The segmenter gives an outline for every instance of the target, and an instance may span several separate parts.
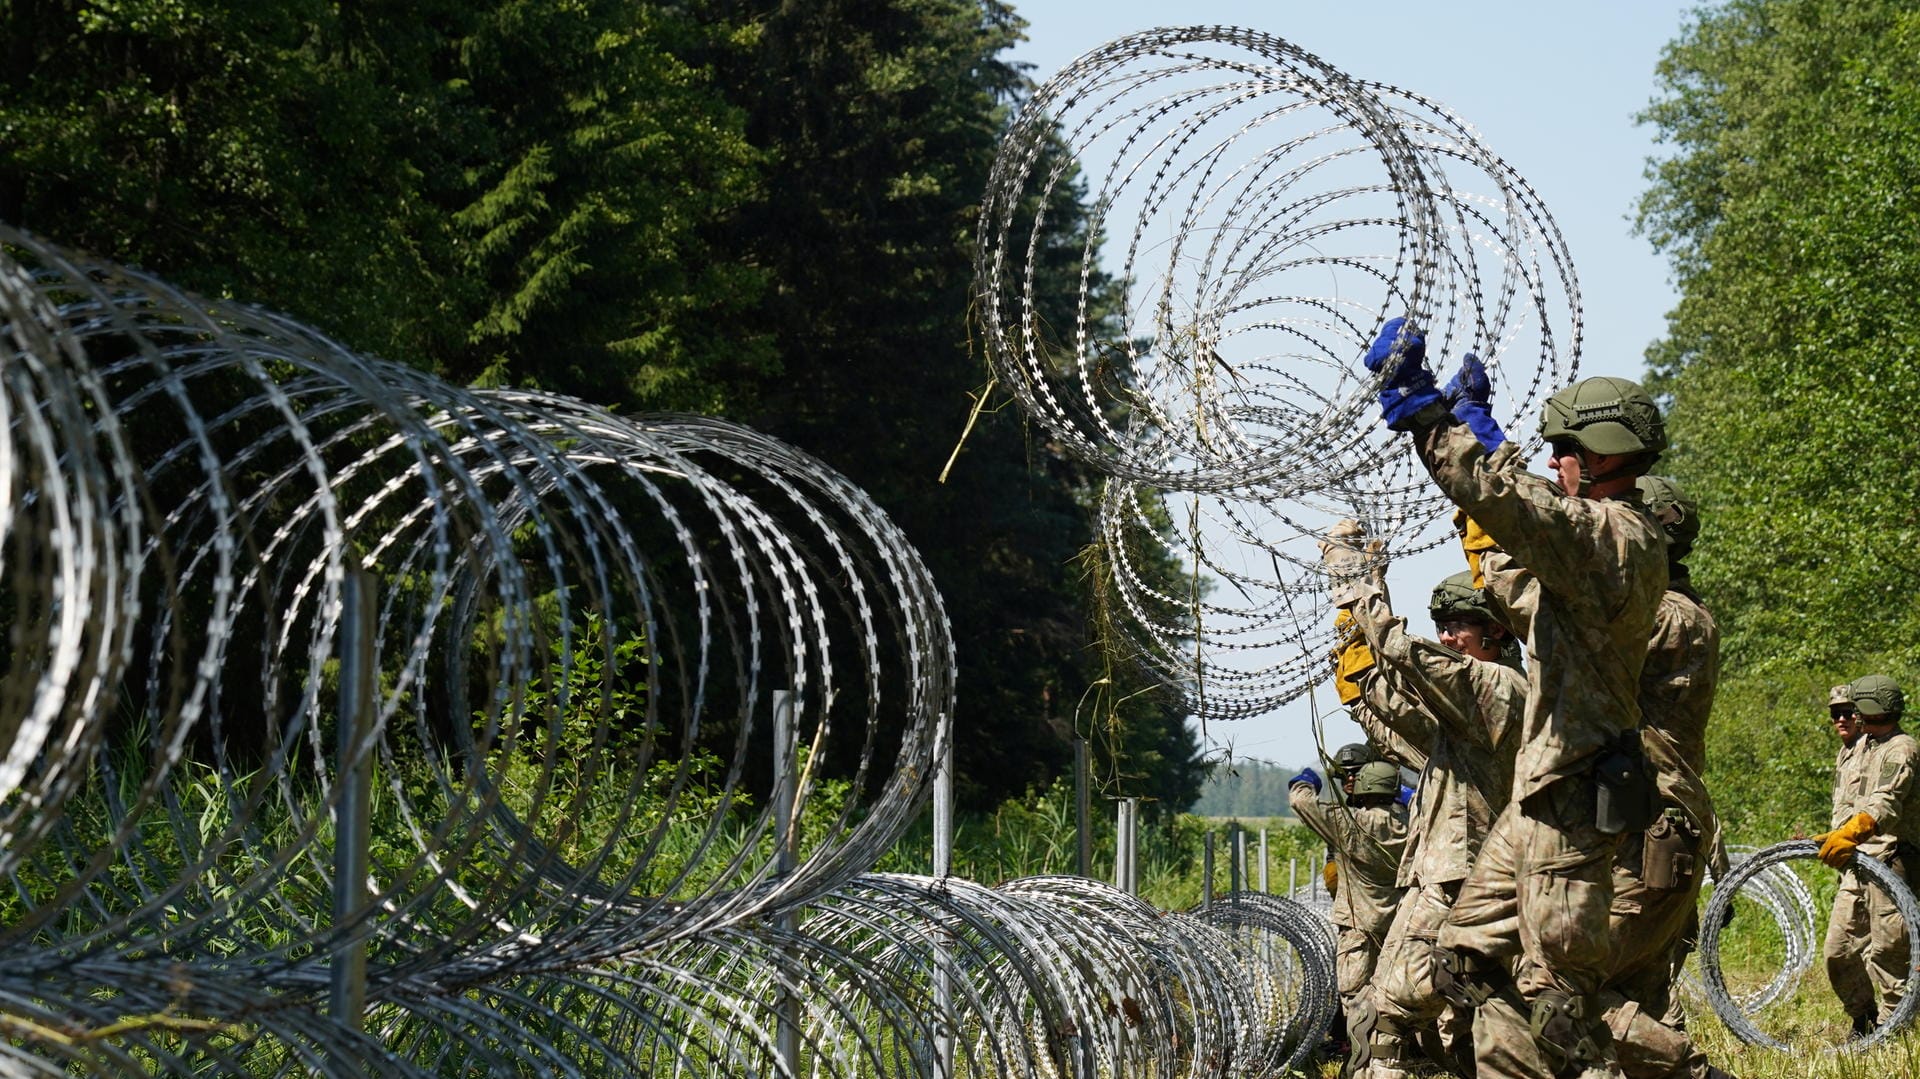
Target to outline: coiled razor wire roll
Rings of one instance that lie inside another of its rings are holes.
[[[1095,881],[1045,877],[1003,885],[863,874],[912,819],[938,756],[938,719],[953,707],[953,652],[939,598],[914,551],[865,495],[813,459],[738,425],[687,416],[618,417],[565,397],[465,389],[345,349],[283,316],[182,294],[164,282],[0,228],[9,436],[0,446],[1,514],[16,643],[0,676],[10,791],[0,803],[0,860],[18,889],[0,938],[0,1021],[9,1071],[27,1074],[445,1075],[976,1076],[1255,1074],[1309,1050],[1333,1001],[1331,947],[1285,902],[1244,895],[1230,914],[1167,915]],[[356,567],[377,575],[375,722],[335,752],[343,578]],[[344,770],[371,756],[379,784],[365,902],[330,915],[333,833]],[[359,1027],[326,1005],[334,964],[352,946],[367,948],[368,1002]],[[791,695],[792,744],[771,746],[775,690]],[[769,792],[776,768],[791,769],[794,815],[778,819]]]
[[[575,968],[666,940],[789,910],[866,869],[906,828],[932,777],[936,720],[951,711],[953,651],[938,597],[917,555],[865,495],[806,455],[730,424],[682,417],[629,421],[566,399],[467,390],[352,352],[278,315],[190,296],[150,276],[75,255],[0,227],[0,301],[6,314],[8,438],[0,452],[14,647],[1,684],[9,794],[0,806],[0,858],[19,894],[0,936],[0,985],[26,1016],[147,1008],[178,1020],[154,1027],[159,1040],[205,1017],[296,1071],[302,1044],[354,1044],[318,1012],[333,954],[359,940],[370,948],[374,1000],[432,998],[535,971]],[[355,564],[379,573],[377,722],[343,762],[331,752],[342,577]],[[336,767],[377,754],[381,782],[368,902],[338,921],[328,918]],[[794,817],[773,817],[773,691],[792,694]],[[793,836],[798,865],[777,875],[775,848],[823,789],[833,807]],[[341,1057],[327,1067],[357,1075],[365,1062]],[[169,987],[167,1001],[134,989],[142,981]]]
[[[1333,935],[1324,916],[1283,897],[1254,892],[1238,892],[1191,909],[1188,915],[1228,932],[1236,949],[1263,974],[1278,976],[1260,979],[1259,1022],[1254,1029],[1261,1039],[1250,1054],[1241,1056],[1252,1074],[1287,1073],[1300,1066],[1324,1042],[1339,1008]]]
[[[850,883],[807,910],[791,936],[755,933],[740,946],[769,949],[744,963],[718,962],[702,980],[703,992],[677,996],[678,1008],[635,1052],[665,1070],[677,1046],[731,1032],[724,1055],[760,1062],[743,1074],[785,1074],[777,1059],[762,1059],[787,1016],[800,1017],[810,1059],[839,1061],[823,1073],[956,1076],[1149,1075],[1264,1075],[1318,1046],[1333,1008],[1332,951],[1279,900],[1249,895],[1238,914],[1165,915],[1106,885],[1079,878],[1026,878],[990,888],[962,880],[875,874]],[[683,978],[691,958],[674,958],[675,978]],[[1293,952],[1293,939],[1307,941],[1308,953]],[[782,956],[804,957],[803,966],[790,966]],[[1286,1006],[1301,1008],[1289,1024]]]
[[[1490,364],[1498,409],[1526,418],[1577,369],[1581,330],[1578,285],[1562,236],[1536,193],[1458,117],[1415,93],[1351,78],[1282,39],[1230,26],[1159,29],[1121,38],[1072,62],[1038,88],[1011,125],[990,178],[976,248],[976,287],[984,340],[997,377],[1061,444],[1113,477],[1102,525],[1121,628],[1149,668],[1189,688],[1189,705],[1202,717],[1237,718],[1283,705],[1323,675],[1319,658],[1331,642],[1315,543],[1338,516],[1360,516],[1389,559],[1439,542],[1444,501],[1398,437],[1379,424],[1375,396],[1383,377],[1363,373],[1357,360],[1387,318],[1409,313],[1425,332],[1435,365],[1474,351]],[[1163,553],[1195,571],[1187,595],[1154,595],[1137,566]],[[1083,189],[1092,210],[1076,246],[1062,246],[1050,230],[1061,201]],[[1097,264],[1102,241],[1122,253],[1116,282]],[[1079,271],[1076,294],[1048,292],[1064,268]]]
[[[1784,953],[1780,969],[1762,986],[1736,998],[1729,996],[1744,1014],[1751,1016],[1792,993],[1813,965],[1817,952],[1819,920],[1811,891],[1802,879],[1783,861],[1758,870],[1741,886],[1740,897],[1759,906],[1772,918],[1781,937]],[[1683,970],[1683,984],[1694,993],[1704,995],[1705,988],[1697,969],[1698,957]],[[1759,848],[1747,846],[1729,846],[1733,869],[1754,855]]]
[[[1728,991],[1719,953],[1720,936],[1729,907],[1748,882],[1758,878],[1770,868],[1793,860],[1818,859],[1820,844],[1810,840],[1791,840],[1762,849],[1731,869],[1724,881],[1719,882],[1702,918],[1699,958],[1706,997],[1721,1021],[1744,1042],[1787,1052],[1796,1049],[1762,1031]],[[1899,873],[1875,858],[1857,855],[1851,869],[1865,877],[1869,886],[1878,886],[1894,901],[1911,939],[1920,928],[1920,904]],[[1903,995],[1890,1016],[1864,1036],[1824,1048],[1828,1052],[1855,1052],[1872,1048],[1909,1024],[1920,1005],[1920,996]]]

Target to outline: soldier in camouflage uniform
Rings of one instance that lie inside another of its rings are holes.
[[[1380,401],[1389,426],[1413,433],[1416,452],[1439,486],[1486,534],[1478,558],[1489,596],[1530,651],[1529,693],[1521,725],[1511,800],[1490,833],[1440,936],[1436,976],[1441,992],[1477,1006],[1475,1048],[1480,1076],[1620,1075],[1598,996],[1612,966],[1608,922],[1620,836],[1646,827],[1652,803],[1639,747],[1639,681],[1667,577],[1666,538],[1633,491],[1666,444],[1659,410],[1641,386],[1607,376],[1584,380],[1551,396],[1542,415],[1555,480],[1532,476],[1487,409],[1485,374],[1470,355],[1443,397],[1425,363],[1423,338],[1400,320],[1390,320],[1367,354],[1367,368],[1386,373]]]
[[[1855,1035],[1864,1034],[1888,1019],[1905,991],[1910,951],[1903,920],[1886,894],[1851,867],[1856,856],[1876,857],[1896,868],[1912,884],[1920,874],[1920,793],[1914,781],[1920,746],[1899,727],[1905,695],[1891,677],[1875,674],[1854,680],[1846,689],[1862,733],[1843,748],[1837,760],[1831,831],[1822,835],[1821,860],[1841,870],[1841,879],[1823,949],[1830,982],[1852,1020]],[[1832,707],[1837,716],[1849,709],[1845,703]]]
[[[1330,918],[1338,930],[1336,945],[1336,981],[1344,1007],[1372,975],[1382,942],[1402,894],[1396,877],[1407,835],[1407,807],[1399,801],[1399,769],[1389,762],[1373,759],[1342,779],[1346,805],[1320,802],[1321,780],[1310,768],[1290,778],[1288,802],[1298,820],[1323,839],[1338,858],[1339,877]]]
[[[1639,687],[1642,748],[1655,776],[1662,811],[1648,830],[1626,836],[1615,864],[1610,936],[1613,942],[1612,973],[1602,996],[1622,1068],[1629,1079],[1722,1079],[1728,1074],[1709,1064],[1684,1027],[1684,1015],[1672,993],[1673,981],[1697,937],[1697,902],[1706,863],[1721,875],[1727,870],[1718,821],[1704,783],[1706,729],[1719,674],[1718,626],[1691,584],[1685,560],[1699,531],[1698,510],[1671,479],[1643,476],[1637,490],[1668,538],[1669,587],[1660,604]]]
[[[1332,534],[1341,541],[1323,548],[1335,599],[1356,631],[1335,666],[1358,676],[1352,716],[1389,756],[1422,763],[1398,883],[1407,890],[1384,941],[1375,979],[1354,1001],[1347,1020],[1353,1050],[1348,1073],[1356,1079],[1403,1079],[1415,1062],[1415,1035],[1438,1026],[1443,1047],[1470,1051],[1465,1013],[1449,1008],[1433,985],[1433,949],[1439,931],[1496,815],[1505,806],[1527,685],[1508,636],[1467,572],[1447,578],[1432,591],[1429,607],[1439,641],[1414,637],[1393,613],[1383,579],[1354,558],[1359,525],[1344,521]]]

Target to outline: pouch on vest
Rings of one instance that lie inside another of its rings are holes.
[[[1680,811],[1669,809],[1654,820],[1644,833],[1641,864],[1641,879],[1649,889],[1671,890],[1685,886],[1695,870],[1697,834]]]
[[[1641,749],[1638,730],[1626,732],[1599,755],[1591,773],[1595,783],[1595,826],[1602,834],[1617,835],[1646,829],[1653,819],[1655,806],[1655,785]]]

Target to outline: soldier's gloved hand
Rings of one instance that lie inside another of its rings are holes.
[[[1350,705],[1362,696],[1362,690],[1358,682],[1359,677],[1374,666],[1374,658],[1370,648],[1354,624],[1351,609],[1342,607],[1338,610],[1335,617],[1336,643],[1333,653],[1336,692],[1342,705]]]
[[[1297,784],[1304,784],[1310,787],[1316,794],[1320,793],[1322,786],[1322,781],[1319,775],[1311,768],[1306,768],[1288,779],[1288,789]]]
[[[1497,549],[1499,545],[1463,510],[1456,510],[1453,522],[1459,537],[1467,564],[1473,575],[1472,584],[1476,589],[1486,586],[1481,565],[1482,556],[1486,551]]]
[[[1337,863],[1329,859],[1323,866],[1322,874],[1324,883],[1330,896],[1336,895],[1338,883]]]
[[[1442,398],[1425,360],[1425,337],[1403,317],[1387,320],[1363,359],[1366,370],[1376,373],[1387,367],[1392,369],[1379,394],[1382,415],[1392,430],[1412,430],[1414,416],[1429,405],[1442,403]]]
[[[1877,823],[1871,815],[1857,812],[1853,817],[1823,837],[1818,856],[1822,862],[1836,869],[1844,868],[1852,859],[1859,842],[1873,835],[1877,828]]]
[[[1351,519],[1342,519],[1335,524],[1319,545],[1325,570],[1329,578],[1330,598],[1336,606],[1344,607],[1353,604],[1364,594],[1364,586],[1370,579],[1376,554],[1370,554],[1364,540],[1365,532],[1358,522]]]
[[[1506,441],[1504,431],[1490,411],[1492,388],[1484,366],[1474,353],[1470,352],[1463,357],[1459,368],[1442,392],[1443,399],[1455,417],[1469,428],[1486,451],[1490,453]]]

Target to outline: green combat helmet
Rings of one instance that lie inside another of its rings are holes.
[[[1904,707],[1904,694],[1898,684],[1887,675],[1871,674],[1854,680],[1849,686],[1853,704],[1862,717],[1869,720],[1896,721],[1901,717]]]
[[[1541,435],[1550,442],[1568,440],[1595,454],[1648,454],[1655,458],[1668,447],[1661,410],[1644,388],[1631,380],[1610,376],[1598,376],[1584,379],[1550,396],[1543,409]]]
[[[1482,589],[1472,586],[1473,571],[1465,570],[1447,577],[1432,590],[1428,612],[1436,623],[1449,619],[1468,618],[1488,623],[1499,623]]]
[[[1700,530],[1697,503],[1686,495],[1672,479],[1666,477],[1644,476],[1637,481],[1637,490],[1668,537],[1669,556],[1674,562],[1684,559],[1691,550]]]
[[[1368,764],[1379,760],[1379,754],[1368,745],[1363,743],[1349,743],[1339,748],[1334,755],[1334,763],[1338,769],[1344,773],[1356,772]]]
[[[1392,798],[1398,796],[1401,784],[1399,768],[1390,762],[1377,760],[1360,767],[1352,793],[1355,798],[1368,796]]]

